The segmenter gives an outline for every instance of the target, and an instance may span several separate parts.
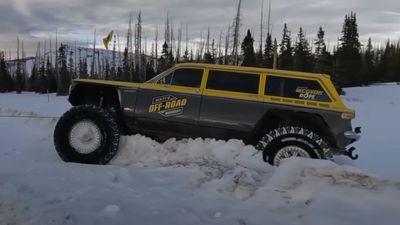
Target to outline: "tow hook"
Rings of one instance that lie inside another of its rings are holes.
[[[343,151],[343,154],[347,156],[351,159],[353,160],[357,160],[359,158],[358,154],[353,154],[353,152],[357,149],[354,147],[352,147],[347,150]]]

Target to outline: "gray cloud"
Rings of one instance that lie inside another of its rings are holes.
[[[109,30],[114,29],[122,36],[121,41],[125,42],[124,37],[126,33],[128,19],[131,11],[135,17],[140,9],[143,16],[144,35],[150,42],[154,37],[154,31],[157,24],[159,28],[160,38],[163,39],[163,30],[167,11],[173,20],[175,29],[182,25],[189,24],[190,39],[198,38],[201,32],[205,33],[209,26],[211,30],[213,38],[217,39],[221,31],[225,32],[234,17],[238,0],[167,0],[124,0],[118,1],[100,0],[3,0],[0,4],[0,49],[8,50],[10,48],[15,51],[17,34],[24,40],[28,54],[33,54],[37,42],[55,36],[55,30],[58,29],[60,39],[65,42],[77,41],[84,44],[88,40],[92,40],[93,30],[97,29],[99,37],[105,35]],[[383,42],[388,39],[397,40],[400,36],[400,1],[396,0],[367,1],[362,0],[272,0],[272,18],[271,22],[274,36],[280,39],[283,23],[287,23],[292,32],[293,40],[301,25],[306,32],[309,39],[313,39],[319,26],[323,27],[326,31],[327,39],[332,43],[336,43],[341,31],[344,15],[352,11],[357,13],[361,41],[365,42],[369,36],[376,42]],[[242,32],[251,28],[257,41],[259,36],[260,0],[242,0]],[[267,11],[268,0],[264,0],[265,12]]]

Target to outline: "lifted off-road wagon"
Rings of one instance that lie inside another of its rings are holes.
[[[69,100],[73,107],[60,118],[54,132],[54,142],[57,151],[64,161],[94,164],[105,164],[117,153],[120,135],[138,133],[163,141],[171,137],[182,138],[201,137],[227,140],[233,138],[240,139],[262,151],[263,159],[273,165],[278,165],[282,159],[290,157],[305,157],[331,160],[333,155],[346,155],[353,159],[358,158],[352,154],[355,149],[346,147],[359,139],[360,128],[352,129],[351,121],[355,116],[355,112],[345,107],[328,75],[253,68],[202,64],[179,64],[143,84],[135,83],[99,80],[74,80],[70,92]]]

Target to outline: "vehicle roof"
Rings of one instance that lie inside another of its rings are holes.
[[[286,75],[304,77],[310,77],[323,76],[327,78],[330,78],[330,76],[326,74],[302,72],[295,71],[281,70],[254,67],[237,66],[227,65],[212,64],[200,63],[180,63],[182,64],[177,64],[176,63],[175,68],[189,67],[200,68],[217,69],[224,70],[232,70],[244,72],[266,73],[269,74],[267,73],[278,75]]]

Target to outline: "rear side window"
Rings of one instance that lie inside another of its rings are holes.
[[[318,82],[314,80],[309,80],[289,78],[280,77],[272,76],[267,76],[265,92],[265,95],[283,97],[299,99],[307,100],[311,100],[325,102],[331,102],[331,100],[327,94]]]
[[[202,79],[203,71],[202,69],[177,69],[172,73],[167,75],[159,80],[158,83],[166,85],[173,85],[180,86],[197,88],[200,87]]]
[[[260,76],[257,74],[253,74],[239,73],[223,71],[216,71],[210,70],[209,72],[207,84],[206,88],[209,89],[216,90],[229,91],[245,93],[254,94],[258,94],[259,80]]]

